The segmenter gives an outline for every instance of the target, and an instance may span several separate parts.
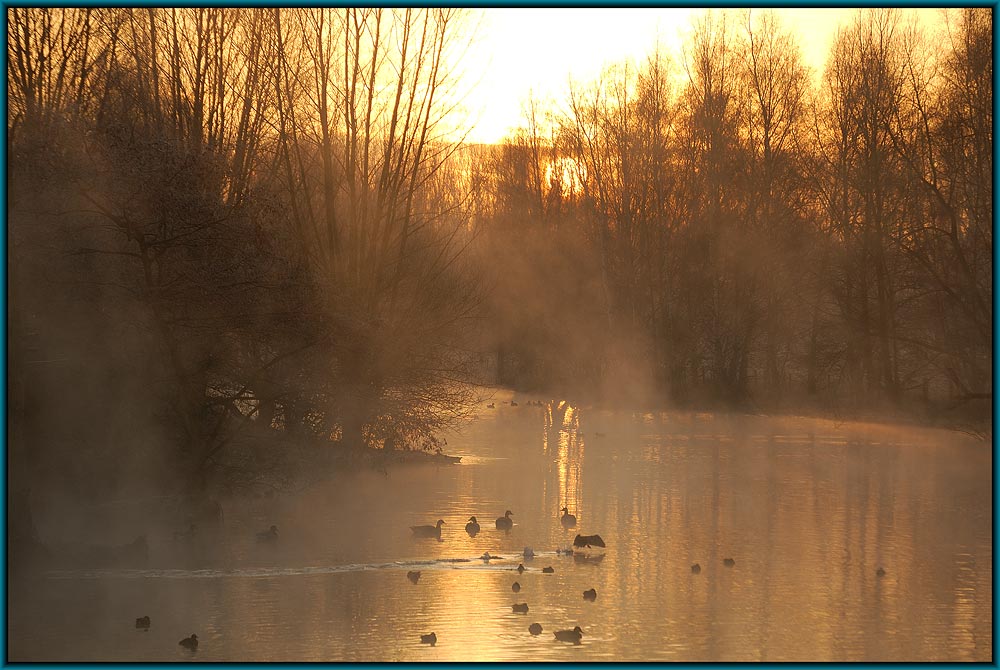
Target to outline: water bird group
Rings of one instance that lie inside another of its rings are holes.
[[[439,518],[436,525],[410,526],[414,537],[434,537],[441,541],[441,528],[445,522]],[[583,535],[577,534],[572,545],[578,548],[607,547],[600,535]],[[579,625],[571,630],[554,631],[554,636],[556,640],[580,645],[584,633]],[[603,554],[592,557],[585,553],[577,551],[572,548],[556,549],[556,555],[574,556],[575,562],[581,562],[576,559],[591,559],[594,565],[604,558]],[[513,526],[512,511],[506,510],[504,516],[497,518],[495,524],[498,530],[510,531]],[[577,522],[576,516],[569,514],[568,506],[561,509],[560,524],[566,529],[575,527]],[[475,516],[471,516],[464,529],[470,537],[474,537],[482,530]],[[525,602],[511,604],[512,613],[528,614],[530,605]],[[420,636],[421,643],[434,646],[438,640],[435,632]],[[593,603],[597,598],[597,589],[591,588],[583,592],[584,599]],[[529,633],[534,636],[540,635],[543,629],[540,623],[532,623],[528,628]],[[536,554],[531,547],[525,546],[522,552],[523,560],[532,560]],[[407,571],[407,577],[413,584],[417,584],[421,573],[417,571]],[[492,555],[487,551],[480,557],[485,563],[504,557]],[[520,582],[514,581],[511,586],[512,593],[519,593],[522,589]],[[541,569],[542,574],[552,574],[556,571],[551,565]],[[518,563],[516,570],[520,575],[527,571],[523,563]]]

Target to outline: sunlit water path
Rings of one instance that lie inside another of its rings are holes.
[[[296,496],[226,502],[224,528],[190,543],[174,543],[169,529],[148,529],[151,563],[142,570],[53,571],[27,584],[10,586],[9,660],[475,661],[584,660],[736,661],[833,660],[990,660],[992,642],[991,453],[989,444],[942,431],[807,419],[685,413],[641,413],[511,406],[499,395],[496,409],[485,409],[462,433],[449,436],[447,452],[463,456],[462,465],[406,468],[347,477]],[[609,545],[580,556],[556,555],[577,533],[600,533]],[[435,522],[445,520],[441,541],[412,538],[408,526]],[[579,625],[586,633],[580,646],[556,642],[551,631]],[[277,543],[258,543],[254,534],[274,522],[281,530]],[[577,530],[561,528],[558,511],[564,504],[580,518]],[[515,525],[509,533],[494,529],[494,519],[512,509]],[[194,655],[176,644],[194,631],[202,642]],[[470,515],[476,515],[483,530],[473,539],[463,529]],[[135,631],[133,620],[145,614],[153,620],[149,632]],[[420,644],[419,635],[434,630],[439,638],[435,647]],[[528,614],[513,613],[513,603],[529,603]],[[477,558],[486,551],[504,558],[487,563]],[[422,571],[417,585],[406,580],[408,570]],[[526,629],[541,622],[543,634],[533,638]],[[519,556],[527,545],[537,554],[529,562]],[[581,597],[591,587],[599,593],[595,603]]]

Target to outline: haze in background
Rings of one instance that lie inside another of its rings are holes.
[[[568,80],[589,81],[595,79],[607,65],[628,59],[641,64],[658,44],[673,56],[679,57],[685,36],[691,31],[692,21],[708,10],[702,8],[606,9],[503,8],[482,10],[479,31],[462,64],[469,80],[470,89],[466,102],[473,128],[468,136],[469,142],[496,144],[511,130],[523,125],[523,105],[529,94],[540,100],[564,101]],[[756,9],[752,12],[774,11],[786,28],[797,35],[805,63],[820,76],[838,29],[851,21],[858,8],[833,8]],[[940,21],[940,9],[906,9],[907,17],[916,16],[926,27]],[[732,13],[747,11],[733,8]]]

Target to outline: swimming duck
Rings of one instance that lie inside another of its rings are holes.
[[[410,528],[415,537],[435,537],[440,539],[441,535],[441,527],[445,523],[439,519],[435,526],[426,525],[422,526],[414,526]]]
[[[278,530],[276,525],[271,525],[269,529],[264,531],[258,532],[256,536],[259,542],[272,542],[276,540],[278,536]]]
[[[144,616],[135,619],[135,627],[138,629],[148,630],[151,624],[150,617],[148,616]]]
[[[550,574],[554,573],[554,569],[550,566],[549,566],[542,569],[542,573],[549,574]]]
[[[437,639],[436,635],[433,631],[432,633],[420,636],[421,643],[428,644],[432,646],[436,644]]]
[[[595,432],[595,437],[599,438],[603,438],[606,437],[606,434],[601,432]]]
[[[591,588],[583,592],[583,599],[591,601],[595,601],[597,597],[596,589]]]
[[[488,551],[487,551],[480,557],[483,561],[488,563],[490,560],[499,559],[503,557],[490,555]]]
[[[534,623],[530,625],[528,629],[531,635],[536,636],[542,633],[542,626],[538,623]]]
[[[511,510],[507,510],[504,516],[497,519],[495,523],[496,529],[501,530],[510,530],[514,524],[510,518],[512,514]]]
[[[723,562],[726,567],[734,567],[735,565],[735,560],[732,558],[725,558],[724,557]]]
[[[511,406],[514,407],[518,406],[518,403],[512,400],[510,403]]]
[[[691,572],[694,574],[698,574],[701,572],[701,568],[700,564],[696,563],[691,566]]]
[[[568,507],[564,507],[560,510],[564,513],[560,519],[561,523],[564,528],[572,528],[576,526],[577,520],[576,516],[568,513]]]
[[[188,649],[193,651],[197,649],[198,645],[198,640],[197,635],[192,633],[193,634],[189,637],[181,640],[178,644]]]
[[[512,585],[512,590],[514,593],[518,593],[521,589],[521,584],[520,586],[519,582],[515,581]]]
[[[886,574],[885,570],[881,567],[879,567],[876,572],[876,576],[878,577],[882,577]]]
[[[566,548],[562,549],[558,548],[556,550],[556,554],[559,555],[565,555],[569,556],[574,554],[574,552],[572,548]]]
[[[491,408],[491,409],[495,408],[495,404],[491,402],[487,406],[487,408]]]
[[[523,557],[527,560],[533,559],[535,555],[532,548],[526,546],[523,551]]]
[[[568,642],[572,642],[579,645],[583,635],[582,629],[577,625],[573,630],[567,630],[557,631],[553,634],[557,640]]]
[[[514,613],[528,613],[528,603],[522,603],[520,604],[515,604],[511,607]]]
[[[466,532],[471,536],[474,537],[480,532],[480,527],[475,516],[471,516],[469,520],[465,527]]]
[[[583,536],[578,534],[574,540],[574,547],[585,547],[590,548],[591,546],[606,547],[605,543],[599,535]]]
[[[517,568],[518,573],[520,574],[524,572],[525,570],[525,566],[524,568],[523,564],[519,564]]]
[[[414,584],[417,584],[419,580],[421,575],[421,571],[407,571],[407,577],[409,581]]]

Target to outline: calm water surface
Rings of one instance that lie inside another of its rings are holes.
[[[649,414],[507,405],[503,394],[462,432],[449,437],[448,453],[464,456],[461,466],[426,466],[357,475],[280,499],[229,501],[224,530],[189,544],[173,542],[167,529],[150,530],[151,565],[143,571],[54,572],[29,584],[10,585],[9,660],[250,661],[580,661],[593,660],[720,661],[992,660],[991,445],[948,432],[806,419],[684,413]],[[601,533],[608,546],[581,558],[554,555],[578,533]],[[413,540],[408,527],[440,519],[446,522],[441,540]],[[554,640],[552,631],[580,625],[585,634],[579,647]],[[580,519],[576,532],[561,529],[557,510],[565,504]],[[277,523],[281,539],[273,546],[255,542],[254,533]],[[494,519],[512,509],[515,525],[510,534],[495,530]],[[193,655],[176,644],[193,631],[202,643]],[[463,529],[473,513],[484,529],[474,540]],[[143,614],[153,619],[149,632],[135,631],[133,621]],[[435,631],[437,646],[420,645],[418,635]],[[476,558],[486,551],[506,557],[487,564]],[[417,586],[405,579],[410,568],[423,571]],[[527,602],[529,614],[513,614],[511,604]],[[529,562],[518,557],[526,545],[538,554]],[[545,629],[536,639],[526,629],[535,621]],[[582,600],[587,588],[598,590],[596,603]],[[520,560],[529,568],[522,576],[513,571]]]

